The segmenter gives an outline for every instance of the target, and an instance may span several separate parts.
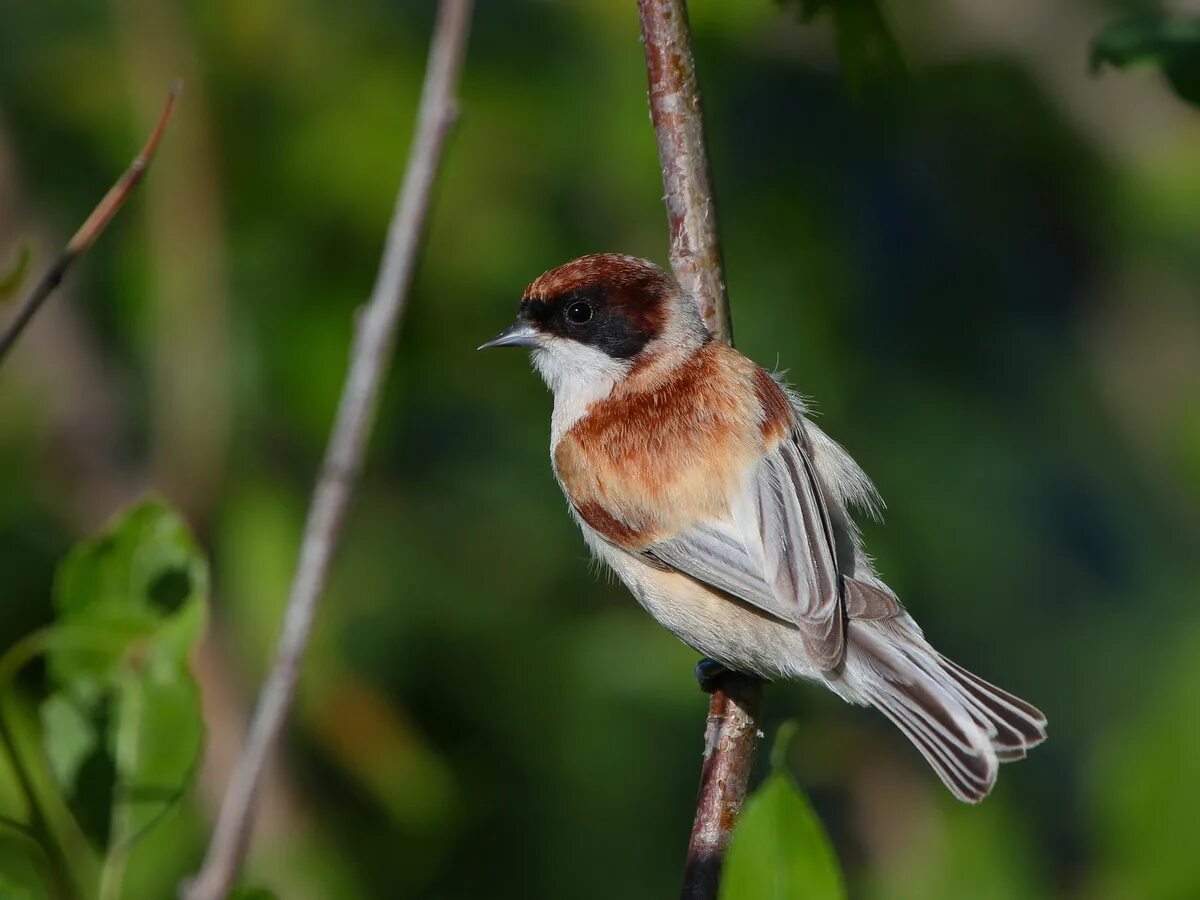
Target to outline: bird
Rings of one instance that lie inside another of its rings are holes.
[[[712,338],[693,299],[659,265],[633,256],[605,252],[575,259],[541,274],[524,290],[515,323],[479,348],[518,347],[530,349],[533,365],[554,395],[550,427],[552,469],[591,553],[611,569],[652,617],[705,658],[709,676],[729,670],[765,680],[817,681],[852,704],[875,707],[905,734],[956,798],[975,804],[995,785],[999,763],[1022,758],[1046,737],[1046,718],[1035,706],[981,679],[935,650],[868,557],[853,512],[877,516],[882,503],[873,484],[846,451],[815,424],[805,399],[726,342]]]

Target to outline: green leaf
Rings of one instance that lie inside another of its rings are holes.
[[[77,776],[84,763],[97,748],[97,734],[93,723],[87,714],[65,694],[57,693],[52,695],[40,706],[40,716],[46,754],[57,783],[66,789],[68,794],[73,794]]]
[[[202,750],[204,733],[198,688],[191,678],[165,677],[159,673],[149,677],[130,679],[118,696],[118,713],[112,721],[111,743],[115,750],[118,791],[116,801],[126,806],[120,834],[113,834],[113,841],[133,842],[179,800],[191,781]]]
[[[55,895],[48,867],[49,863],[43,850],[32,836],[7,823],[0,823],[0,898],[7,900],[47,900]]]
[[[55,680],[87,694],[114,683],[121,672],[128,668],[178,667],[203,632],[208,581],[206,563],[183,521],[161,501],[151,500],[134,507],[97,538],[79,543],[59,566],[55,581],[55,606],[59,615],[58,628],[71,628],[92,638],[52,649],[48,660]]]
[[[19,290],[27,275],[33,256],[32,252],[27,245],[23,245],[18,249],[16,260],[7,272],[0,273],[0,302],[7,300]]]
[[[836,32],[839,57],[849,92],[858,97],[872,84],[905,76],[907,71],[899,47],[884,16],[877,0],[798,0],[803,21],[810,21],[822,11],[828,10],[833,19]]]
[[[120,854],[180,799],[192,780],[204,742],[198,690],[188,668],[188,654],[203,633],[208,577],[205,561],[182,519],[159,500],[149,500],[134,507],[96,538],[80,543],[63,561],[56,576],[54,601],[60,617],[47,644],[48,669],[56,690],[41,706],[44,750],[60,787],[92,842]]]
[[[822,825],[803,794],[783,767],[786,744],[796,731],[786,724],[780,731],[772,757],[774,771],[747,802],[738,824],[724,865],[720,894],[721,900],[840,900],[846,895],[836,857]]]
[[[1170,85],[1181,98],[1194,105],[1200,105],[1200,18],[1172,17],[1156,14],[1142,14],[1110,24],[1094,39],[1091,56],[1091,66],[1094,73],[1106,64],[1121,69],[1137,65],[1154,64],[1159,66]]]

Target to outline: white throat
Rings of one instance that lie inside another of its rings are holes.
[[[616,385],[622,382],[634,367],[633,360],[614,358],[594,347],[558,336],[547,336],[532,355],[533,364],[553,393],[554,403],[551,425],[551,446],[552,450],[567,431],[587,413],[591,405],[608,397]],[[663,332],[644,348],[641,355],[642,363],[651,362],[645,374],[652,380],[654,370],[668,370],[692,353],[709,337],[693,301],[679,294],[668,307],[669,314]]]
[[[546,340],[532,355],[533,364],[555,396],[551,424],[551,448],[555,446],[566,432],[585,415],[592,404],[609,396],[615,385],[623,379],[631,367],[630,361],[615,359],[598,349],[561,338],[554,337]]]

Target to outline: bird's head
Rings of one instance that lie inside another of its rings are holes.
[[[524,292],[515,323],[481,348],[511,346],[532,348],[534,363],[553,390],[581,381],[602,380],[615,384],[636,367],[670,351],[697,346],[710,338],[695,307],[669,275],[649,261],[625,255],[607,253],[582,257],[546,272],[531,283]]]

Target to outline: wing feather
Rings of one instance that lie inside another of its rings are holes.
[[[757,463],[744,488],[744,495],[735,499],[726,519],[700,523],[671,538],[649,546],[646,553],[685,574],[750,603],[798,627],[815,664],[825,671],[838,667],[844,654],[844,609],[834,532],[819,480],[799,432],[794,432]]]
[[[785,621],[794,620],[793,611],[777,598],[762,574],[762,567],[749,552],[730,520],[721,522],[703,523],[674,538],[657,543],[646,550],[646,554],[670,567],[717,589],[746,601]]]

